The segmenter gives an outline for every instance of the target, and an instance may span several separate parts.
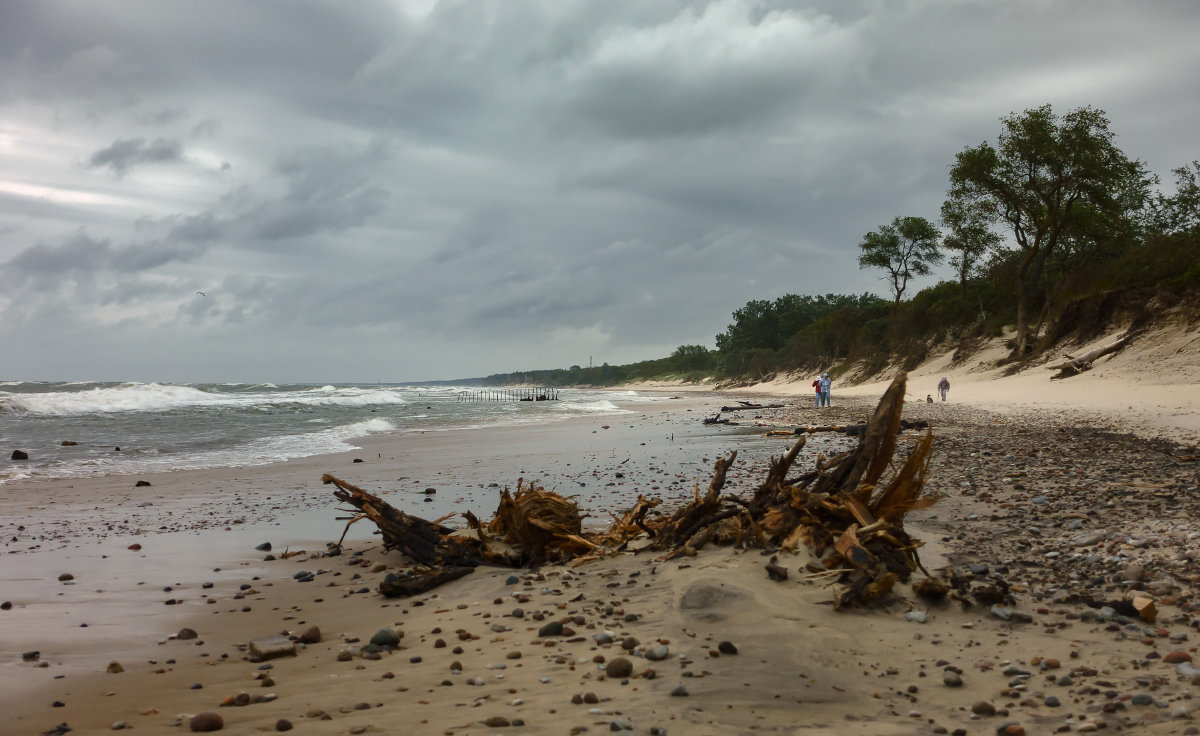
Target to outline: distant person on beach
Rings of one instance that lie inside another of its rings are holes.
[[[820,406],[826,407],[830,407],[830,402],[831,380],[828,373],[823,373],[818,383],[820,403]]]
[[[815,400],[814,407],[820,407],[821,397],[820,378],[814,380],[812,384],[815,392]]]
[[[950,387],[950,383],[946,377],[942,377],[937,387],[940,393],[941,401],[946,401],[947,394]]]

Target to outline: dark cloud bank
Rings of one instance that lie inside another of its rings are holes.
[[[876,275],[856,268],[860,236],[899,215],[937,216],[954,152],[996,136],[1000,116],[1049,102],[1061,110],[1088,104],[1108,111],[1121,146],[1162,174],[1199,156],[1193,127],[1200,114],[1195,3],[950,1],[781,3],[726,0],[711,2],[299,3],[275,2],[91,3],[33,0],[6,3],[0,28],[0,339],[0,377],[168,380],[413,380],[663,356],[682,343],[708,343],[746,300],[796,293],[881,291]]]

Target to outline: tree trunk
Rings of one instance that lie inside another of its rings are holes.
[[[1023,357],[1026,345],[1027,325],[1026,290],[1023,274],[1018,273],[1016,288],[1017,303],[1016,344],[1014,357],[1019,360]]]

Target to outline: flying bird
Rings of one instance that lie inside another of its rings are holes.
[[[202,291],[196,291],[196,294],[207,297],[206,296],[206,294]]]

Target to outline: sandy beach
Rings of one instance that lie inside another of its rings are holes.
[[[483,569],[419,597],[387,599],[376,592],[383,575],[407,567],[400,554],[384,554],[368,520],[351,527],[341,556],[323,556],[346,524],[320,474],[327,472],[372,490],[403,511],[429,518],[467,509],[489,518],[500,489],[525,478],[577,499],[599,526],[642,493],[679,504],[707,482],[715,458],[739,450],[726,492],[750,493],[791,440],[761,436],[765,429],[864,420],[884,386],[834,387],[834,407],[817,411],[804,381],[759,386],[738,393],[786,404],[780,409],[738,412],[735,426],[702,425],[730,397],[671,388],[681,398],[629,413],[536,426],[371,436],[358,451],[250,468],[0,485],[0,600],[12,604],[0,613],[0,733],[190,732],[196,713],[216,713],[228,733],[531,733],[811,734],[1046,733],[1144,728],[1160,734],[1192,734],[1200,678],[1191,669],[1200,605],[1200,531],[1197,495],[1195,379],[1127,381],[1147,359],[1050,385],[1046,373],[1000,379],[942,357],[913,373],[904,417],[929,421],[937,443],[926,490],[943,499],[907,519],[927,569],[950,568],[1010,588],[1015,601],[999,611],[951,600],[931,604],[906,586],[874,610],[833,611],[828,584],[803,577],[807,552],[780,558],[793,575],[781,583],[768,578],[761,549],[707,548],[695,557],[666,562],[645,553],[535,570]],[[247,648],[252,639],[309,634],[294,654],[260,661]],[[854,439],[834,433],[812,435],[798,467],[852,446]],[[1154,598],[1157,616],[1133,619],[1110,605],[1138,593]],[[952,383],[949,403],[923,401],[943,373]],[[376,653],[368,644],[381,629],[398,633],[399,646]]]

